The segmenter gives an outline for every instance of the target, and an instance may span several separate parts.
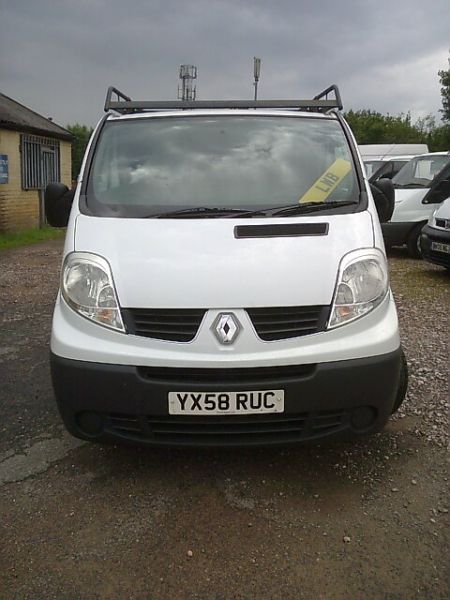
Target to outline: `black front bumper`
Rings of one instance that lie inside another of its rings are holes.
[[[442,252],[432,248],[432,242],[435,242],[443,244],[450,244],[450,231],[436,229],[426,225],[422,230],[420,241],[423,259],[450,269],[450,254]]]
[[[52,380],[59,409],[67,429],[74,435],[83,439],[118,440],[159,445],[198,445],[209,446],[260,445],[294,442],[347,432],[359,434],[375,432],[382,428],[391,413],[398,389],[401,365],[401,348],[394,352],[376,357],[310,365],[238,369],[187,369],[121,366],[70,360],[51,354]],[[223,392],[264,390],[283,389],[285,393],[285,412],[281,414],[234,416],[174,416],[168,414],[168,392]]]

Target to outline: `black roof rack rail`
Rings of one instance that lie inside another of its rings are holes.
[[[105,112],[112,110],[122,114],[146,111],[185,109],[239,109],[262,108],[294,109],[318,112],[326,112],[333,109],[343,109],[339,88],[333,84],[312,99],[308,100],[303,99],[283,100],[198,100],[190,101],[135,101],[114,87],[109,86],[104,107]],[[330,92],[334,92],[334,98],[328,98]],[[112,100],[114,95],[117,100]]]

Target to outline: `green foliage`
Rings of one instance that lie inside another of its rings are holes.
[[[32,229],[0,234],[0,251],[3,250],[45,241],[63,238],[65,234],[65,230],[61,229],[56,229],[49,227],[41,229]]]
[[[428,139],[428,144],[430,151],[446,151],[450,150],[450,122],[449,122],[429,132]]]
[[[446,70],[438,71],[441,87],[442,102],[443,108],[440,112],[442,113],[442,121],[450,122],[450,67]],[[450,65],[450,58],[449,63]]]
[[[72,143],[72,179],[75,180],[78,176],[85,151],[87,145],[93,130],[92,128],[76,123],[75,124],[66,126],[67,130],[75,137]]]
[[[396,116],[386,115],[370,110],[361,110],[355,111],[351,110],[346,113],[345,117],[353,131],[358,144],[426,143],[431,151],[450,150],[450,125],[436,126],[435,119],[430,115],[420,119],[413,123],[410,114],[401,114]]]
[[[350,110],[345,116],[350,125],[359,144],[422,143],[426,143],[424,132],[411,123],[411,118],[409,114],[396,116],[386,115],[369,110],[364,110],[354,111]]]

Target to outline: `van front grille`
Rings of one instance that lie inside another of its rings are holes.
[[[329,306],[317,305],[315,306],[283,307],[275,307],[246,309],[248,314],[259,337],[265,341],[270,341],[286,339],[308,335],[325,330],[330,308]]]
[[[313,334],[325,330],[330,308],[329,306],[317,305],[315,306],[283,307],[247,308],[246,310],[259,338],[265,341],[281,340]],[[137,309],[130,308],[121,310],[127,330],[130,334],[168,341],[183,342],[189,342],[193,340],[207,311],[206,309]]]
[[[122,313],[125,324],[129,333],[135,335],[168,341],[185,342],[189,342],[193,340],[196,335],[202,320],[206,312],[206,309],[122,309]]]
[[[316,370],[316,364],[303,364],[297,365],[266,367],[240,368],[187,368],[165,367],[147,367],[143,366],[137,367],[137,373],[146,380],[163,382],[168,384],[177,385],[181,382],[191,385],[215,384],[219,382],[229,382],[236,386],[248,386],[254,382],[268,386],[275,386],[280,385],[280,381],[291,378],[310,377]]]

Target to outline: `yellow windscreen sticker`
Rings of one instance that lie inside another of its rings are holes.
[[[334,190],[337,186],[351,170],[351,162],[343,159],[339,158],[319,177],[304,195],[300,198],[299,203],[315,202],[320,203],[325,202],[327,198]]]

